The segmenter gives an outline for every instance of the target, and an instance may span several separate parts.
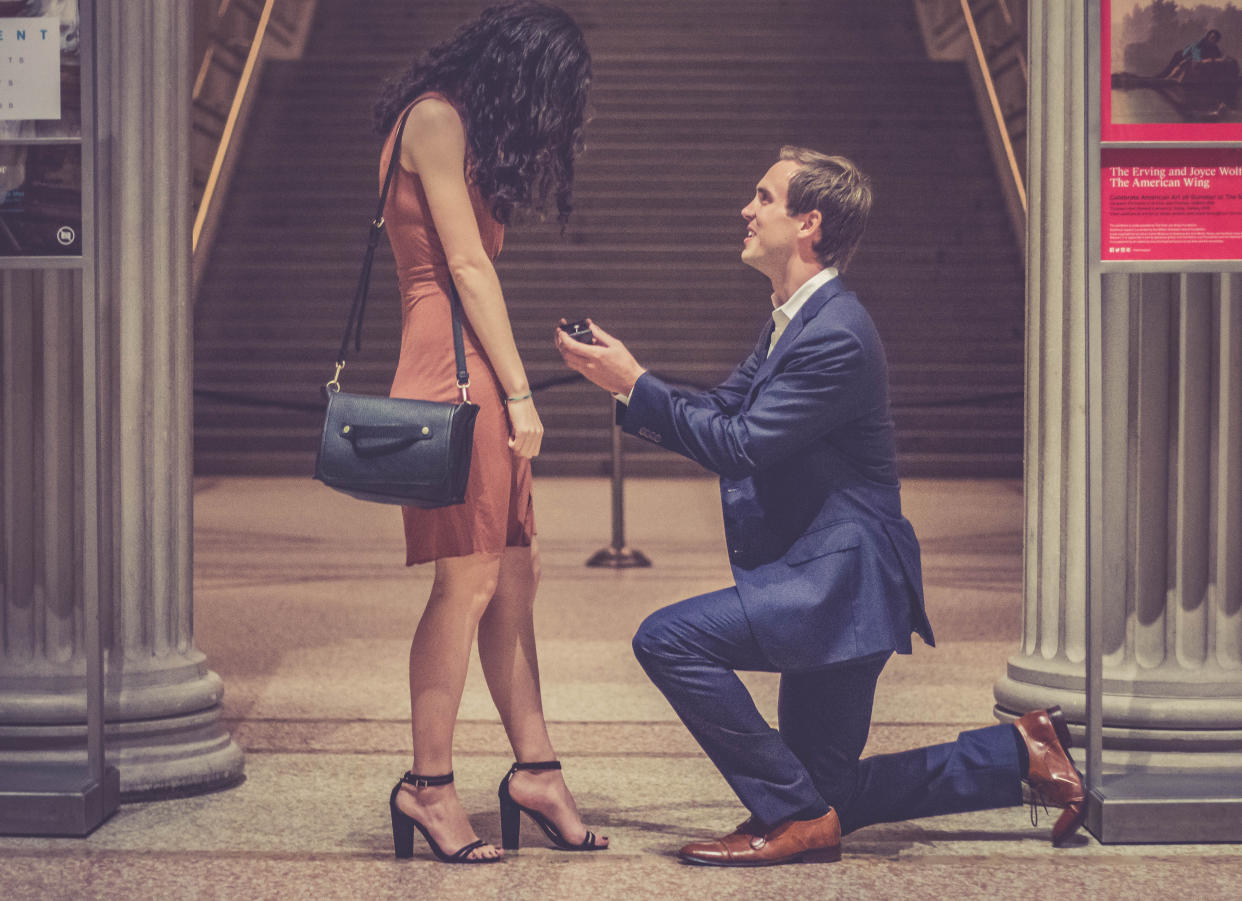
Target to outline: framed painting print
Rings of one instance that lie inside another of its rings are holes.
[[[1242,8],[1230,0],[1197,0],[1193,3],[1180,3],[1175,0],[1100,0],[1101,142],[1162,142],[1185,143],[1242,141],[1242,103],[1239,99],[1240,73],[1238,56],[1242,56]]]

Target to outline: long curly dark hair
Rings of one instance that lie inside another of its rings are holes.
[[[566,12],[548,4],[526,0],[487,8],[478,18],[462,26],[452,38],[435,46],[401,75],[387,82],[374,109],[376,132],[387,135],[408,103],[429,90],[445,94],[463,117],[467,139],[467,174],[488,202],[495,220],[508,225],[515,209],[526,208],[542,214],[553,196],[562,226],[571,212],[574,157],[580,152],[591,71],[590,56],[580,29]]]

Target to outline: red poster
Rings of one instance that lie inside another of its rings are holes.
[[[1232,0],[1199,0],[1179,3],[1172,0],[1101,0],[1101,141],[1189,142],[1242,140],[1242,103],[1239,99],[1240,75],[1239,59],[1242,55],[1242,8]]]
[[[1102,148],[1101,153],[1101,260],[1108,261],[1242,260],[1242,149],[1198,148]]]

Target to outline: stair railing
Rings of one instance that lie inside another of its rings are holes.
[[[993,66],[999,63],[1011,66],[1014,62],[1012,55],[1006,63],[1001,53],[987,53],[980,38],[979,26],[969,0],[959,0],[963,17],[970,37],[974,60],[973,72],[980,80],[987,102],[986,126],[993,153],[1001,170],[1007,205],[1020,246],[1024,251],[1028,208],[1023,168],[1019,165],[1010,128],[1011,123],[998,95]],[[1020,108],[1023,137],[1025,137],[1025,115],[1026,69],[1024,51],[1018,55],[1022,71],[1022,91]],[[989,8],[1008,17],[1003,0],[995,0]]]
[[[914,0],[928,53],[932,58],[961,60],[967,64],[1007,208],[1019,248],[1025,253],[1027,199],[1025,187],[1027,62],[1026,55],[1026,0]]]
[[[193,89],[193,152],[195,217],[192,229],[193,279],[195,294],[209,254],[258,84],[258,76],[265,58],[297,58],[303,49],[317,0],[252,0],[198,0],[214,7],[214,15]]]

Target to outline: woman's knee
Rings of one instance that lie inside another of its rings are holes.
[[[432,598],[443,597],[457,603],[464,603],[477,608],[480,614],[496,593],[499,580],[501,557],[495,554],[475,554],[464,557],[448,558],[437,561]]]

